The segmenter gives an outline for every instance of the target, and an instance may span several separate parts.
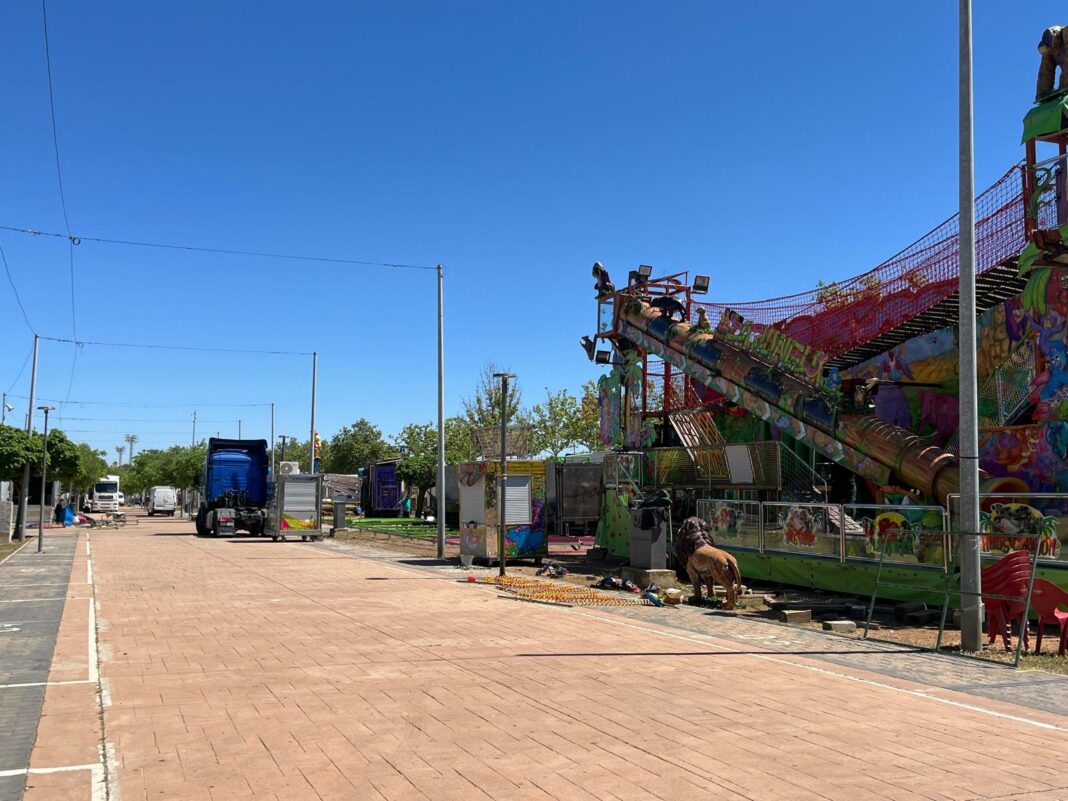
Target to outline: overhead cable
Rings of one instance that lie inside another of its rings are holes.
[[[421,265],[330,257],[265,252],[259,251],[218,248],[179,244],[138,241],[74,235],[21,227],[0,225],[1,230],[40,236],[68,239],[73,246],[84,242],[198,252],[237,256],[246,256],[286,260],[369,266],[428,271],[436,271],[436,266]]]

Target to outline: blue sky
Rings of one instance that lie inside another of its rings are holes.
[[[457,413],[484,363],[493,360],[517,372],[529,404],[551,387],[577,387],[597,374],[576,343],[594,324],[590,264],[600,259],[618,279],[637,263],[709,273],[716,301],[752,300],[795,292],[868,270],[952,214],[956,204],[956,4],[907,0],[890,5],[852,2],[660,3],[620,2],[190,2],[175,4],[50,0],[48,8],[58,127],[68,211],[76,235],[446,266],[446,413]],[[78,338],[87,340],[320,351],[318,429],[325,437],[362,415],[392,434],[407,422],[431,420],[436,413],[436,300],[433,273],[85,244],[74,249]],[[61,426],[109,452],[125,432],[139,434],[142,448],[188,441],[194,406],[204,433],[268,435],[267,408],[212,405],[277,403],[277,432],[308,436],[310,359],[101,348],[43,344],[38,394],[63,401]],[[0,8],[0,225],[63,230],[52,147],[39,1],[9,0]],[[1033,97],[1038,37],[1048,24],[1068,23],[1058,2],[975,3],[976,177],[980,191],[1021,157],[1020,122]],[[0,231],[0,239],[34,328],[45,336],[72,336],[67,243]],[[0,282],[0,390],[13,385],[32,340],[5,280]],[[11,391],[27,394],[28,367]]]

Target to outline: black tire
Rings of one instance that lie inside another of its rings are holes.
[[[202,537],[207,536],[209,532],[206,525],[205,510],[201,509],[197,514],[195,523],[197,535]]]

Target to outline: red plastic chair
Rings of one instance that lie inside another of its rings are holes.
[[[1064,656],[1068,645],[1068,611],[1062,611],[1059,607],[1063,606],[1068,607],[1068,592],[1049,581],[1042,579],[1036,579],[1033,586],[1031,604],[1032,608],[1038,615],[1035,654],[1040,652],[1044,627],[1048,624],[1056,624],[1059,628],[1059,644],[1058,655]]]
[[[1011,650],[1010,624],[1014,620],[1018,622],[1025,652],[1029,645],[1029,632],[1024,620],[1026,592],[1031,573],[1031,553],[1020,550],[1009,553],[982,571],[982,589],[994,595],[1012,596],[1021,600],[1007,600],[983,596],[988,622],[988,644],[994,644],[1000,631],[1006,652]]]

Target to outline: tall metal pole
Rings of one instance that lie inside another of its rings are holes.
[[[2,398],[2,405],[0,405],[0,425],[6,425],[7,401],[6,402],[7,394],[5,391]]]
[[[28,461],[25,466],[21,483],[21,489],[17,531],[17,540],[24,540],[28,503],[28,497],[30,478],[30,466]],[[25,431],[29,434],[32,430],[32,421],[35,398],[37,370],[38,364],[39,336],[35,333],[34,338],[30,390],[25,425]]]
[[[282,442],[282,447],[280,457],[280,461],[285,461],[285,454],[287,435],[280,435]]]
[[[498,373],[493,376],[501,378],[502,382],[500,435],[501,439],[501,455],[499,477],[498,501],[499,513],[498,552],[499,564],[499,576],[506,576],[506,511],[507,447],[506,443],[508,408],[508,379],[515,376],[509,373]]]
[[[237,424],[238,422],[238,439],[242,439],[242,420],[238,418]]]
[[[39,553],[43,552],[44,534],[44,514],[46,494],[47,459],[48,437],[48,417],[49,413],[55,407],[44,406],[39,408],[44,412],[44,434],[42,464],[42,473],[40,491],[38,538],[36,550]]]
[[[271,463],[270,468],[272,477],[275,475],[275,405],[272,401],[271,406],[270,441],[271,443]]]
[[[309,472],[315,475],[315,457],[316,453],[315,442],[315,422],[317,378],[317,352],[313,352],[311,400],[310,458],[310,467]]]
[[[437,505],[436,513],[437,531],[437,557],[442,560],[445,555],[445,447],[444,420],[444,357],[443,334],[443,275],[442,264],[437,264],[438,331],[438,398],[437,465],[436,497]]]
[[[197,413],[195,409],[192,415],[192,432],[191,447],[195,447],[196,441],[196,425]]]
[[[961,649],[977,653],[982,648],[982,605],[978,594],[981,588],[979,539],[976,535],[979,530],[978,422],[977,407],[975,269],[972,31],[971,0],[960,0],[959,39],[959,373],[960,434],[959,447],[960,471],[960,531],[967,535],[960,537],[961,559]]]

